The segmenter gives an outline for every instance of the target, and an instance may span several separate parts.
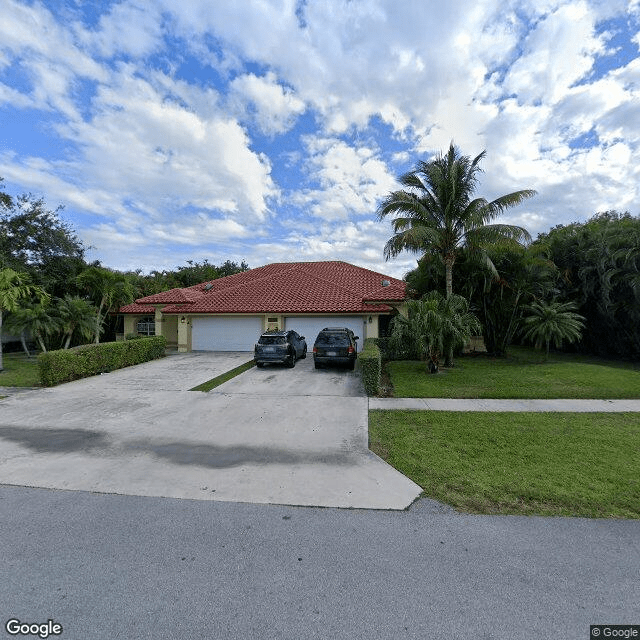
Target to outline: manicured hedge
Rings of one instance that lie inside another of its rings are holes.
[[[374,338],[368,338],[365,341],[363,350],[358,354],[358,360],[360,365],[362,378],[367,396],[376,395],[379,391],[382,369],[381,354]]]
[[[165,336],[156,336],[137,340],[86,345],[66,350],[49,351],[38,356],[38,364],[42,386],[53,386],[57,384],[116,370],[128,366],[163,357],[165,353],[166,341]]]

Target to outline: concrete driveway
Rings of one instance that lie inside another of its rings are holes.
[[[314,369],[312,357],[299,361],[293,369],[277,366],[252,369],[208,393],[188,391],[193,387],[251,359],[248,353],[191,353],[171,355],[164,359],[48,389],[19,394],[0,401],[0,483],[17,485],[135,495],[314,506],[392,509],[405,509],[421,492],[420,488],[368,450],[367,401],[357,372]]]

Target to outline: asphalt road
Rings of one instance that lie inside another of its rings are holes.
[[[373,511],[263,505],[150,497],[126,496],[0,486],[1,555],[0,610],[4,637],[12,637],[3,628],[9,618],[40,624],[50,619],[63,626],[62,640],[163,638],[266,639],[345,638],[355,639],[442,638],[587,640],[591,623],[640,624],[640,522],[558,518],[478,516],[461,515],[430,501],[418,501],[407,511]]]

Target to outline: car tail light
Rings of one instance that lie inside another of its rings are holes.
[[[313,348],[313,352],[314,354],[318,352],[317,346],[316,348],[315,345]]]
[[[349,346],[347,350],[348,353],[350,354],[355,352],[355,350],[353,346]]]

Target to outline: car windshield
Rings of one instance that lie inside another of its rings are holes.
[[[259,344],[264,345],[281,345],[286,343],[285,337],[281,336],[262,336],[259,340]]]
[[[319,333],[316,344],[324,346],[349,346],[350,342],[347,334],[341,332],[339,333]]]

